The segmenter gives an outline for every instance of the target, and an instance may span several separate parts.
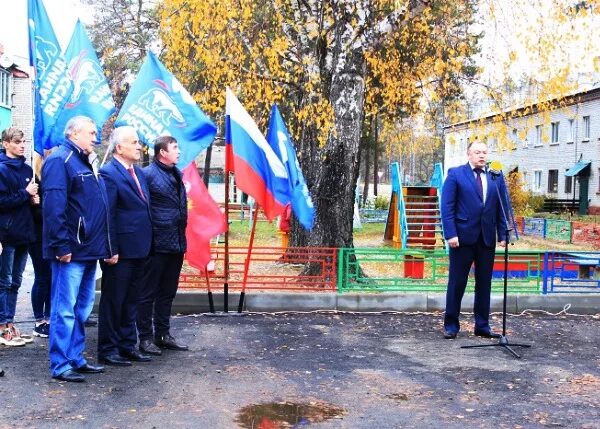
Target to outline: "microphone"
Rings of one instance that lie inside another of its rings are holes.
[[[495,177],[500,176],[502,173],[502,165],[500,161],[495,160],[489,163],[488,170],[495,180]]]

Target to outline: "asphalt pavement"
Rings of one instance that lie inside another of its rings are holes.
[[[600,428],[600,316],[531,313],[507,318],[509,344],[524,343],[532,348],[514,348],[523,357],[519,360],[500,347],[462,349],[462,345],[497,344],[497,340],[474,337],[468,314],[456,341],[441,338],[441,313],[394,313],[378,314],[306,312],[214,317],[191,315],[173,317],[173,335],[191,347],[187,352],[168,351],[148,363],[140,363],[128,368],[107,367],[105,373],[87,376],[87,383],[73,384],[53,381],[48,371],[47,340],[36,338],[34,343],[20,348],[0,347],[0,365],[6,372],[0,379],[0,428],[25,427],[50,428],[257,428],[264,429],[302,427],[327,428],[548,428]],[[30,309],[26,284],[19,299],[18,320],[28,320]],[[88,328],[88,357],[95,363],[97,328]],[[494,328],[501,329],[501,316],[493,315]],[[31,321],[20,324],[23,331],[31,328]]]

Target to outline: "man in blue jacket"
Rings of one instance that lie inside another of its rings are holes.
[[[474,142],[469,145],[467,152],[468,162],[461,166],[449,169],[442,190],[442,220],[444,232],[449,248],[449,274],[444,322],[444,339],[455,339],[459,330],[459,319],[461,304],[471,267],[475,263],[475,293],[474,310],[475,324],[474,331],[475,335],[490,338],[496,338],[500,335],[491,332],[489,322],[491,283],[495,250],[497,239],[501,246],[506,246],[506,219],[503,210],[504,203],[499,200],[499,193],[505,199],[506,191],[501,180],[496,181],[486,168],[487,154],[487,147],[484,143]]]
[[[176,295],[184,254],[186,250],[187,202],[186,190],[182,180],[182,173],[176,166],[180,153],[177,141],[171,136],[160,136],[154,143],[154,162],[143,170],[147,180],[150,194],[154,249],[154,253],[146,260],[143,285],[138,306],[137,325],[141,351],[158,356],[162,353],[160,349],[187,350],[187,346],[177,341],[170,333],[170,317],[173,299]]]
[[[78,116],[69,120],[65,129],[66,140],[44,161],[42,176],[44,181],[43,214],[45,220],[43,232],[43,256],[52,262],[51,311],[49,346],[50,367],[53,378],[64,381],[75,382],[86,381],[82,373],[98,373],[104,371],[103,367],[89,364],[84,357],[85,339],[84,323],[90,314],[94,303],[96,263],[99,259],[111,264],[116,263],[117,255],[112,252],[109,232],[107,195],[104,181],[95,174],[90,159],[95,156],[93,150],[97,132],[96,124],[88,117]]]
[[[140,160],[141,146],[136,130],[129,126],[115,128],[111,135],[110,142],[113,159],[99,171],[106,184],[109,206],[111,243],[113,247],[113,253],[118,255],[118,262],[113,265],[103,264],[102,290],[99,309],[98,334],[98,353],[99,361],[109,365],[130,366],[132,361],[143,362],[150,361],[151,357],[136,350],[137,337],[136,326],[137,305],[144,271],[144,263],[151,250],[152,242],[152,227],[150,215],[150,195],[143,172],[135,163]]]
[[[28,245],[35,240],[35,234],[32,209],[32,204],[39,204],[38,186],[33,179],[33,172],[31,167],[25,163],[24,153],[25,149],[24,133],[16,128],[9,128],[2,133],[2,142],[6,153],[0,153],[0,239],[4,248],[0,260],[0,344],[11,346],[21,346],[33,340],[28,336],[22,335],[14,324],[17,297],[26,263]]]

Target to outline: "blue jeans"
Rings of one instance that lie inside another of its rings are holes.
[[[86,360],[83,356],[85,345],[85,332],[84,323],[91,313],[94,301],[95,285],[96,261],[73,261],[69,263],[63,263],[56,261],[51,262],[52,279],[51,294],[51,308],[49,346],[50,367],[52,376],[57,376],[68,370],[78,368],[86,364]]]
[[[29,253],[32,263],[34,271],[34,282],[31,291],[31,297],[33,314],[36,321],[44,320],[48,321],[50,317],[50,304],[51,270],[50,261],[43,259],[41,242],[36,242],[29,245]]]
[[[21,285],[23,274],[27,260],[27,245],[15,246],[5,245],[0,258],[0,324],[13,323],[15,315],[18,291]]]

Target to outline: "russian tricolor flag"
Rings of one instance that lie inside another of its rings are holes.
[[[235,171],[236,184],[242,191],[254,198],[258,205],[262,207],[267,218],[271,220],[281,214],[291,199],[291,192],[286,168],[268,143],[256,124],[230,89],[226,90],[226,157],[226,171]]]

